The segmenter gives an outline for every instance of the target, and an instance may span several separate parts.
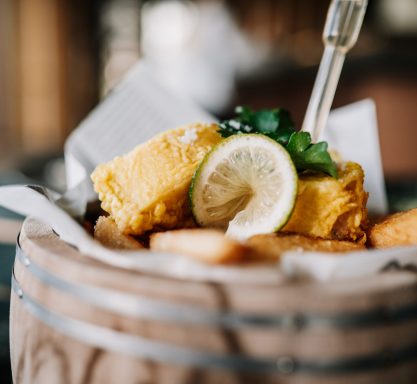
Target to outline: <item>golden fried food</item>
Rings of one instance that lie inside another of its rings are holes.
[[[101,216],[98,219],[94,228],[94,238],[102,243],[103,245],[113,249],[138,249],[143,248],[142,244],[130,236],[121,233],[113,219],[110,217]]]
[[[283,229],[283,231],[301,234],[312,237],[327,239],[350,240],[354,241],[365,240],[365,234],[364,229],[367,222],[367,215],[366,204],[368,194],[363,190],[364,173],[359,164],[349,162],[339,166],[339,179],[330,176],[306,173],[299,176],[299,187],[296,205],[289,221]]]
[[[347,252],[365,249],[365,245],[347,241],[318,239],[296,234],[291,234],[275,233],[277,234],[258,235],[254,236],[247,241],[247,245],[253,250],[252,255],[263,260],[277,261],[285,251],[305,251],[328,252]]]
[[[222,139],[217,130],[217,125],[211,124],[195,124],[178,128],[161,133],[124,156],[118,157],[107,163],[98,166],[91,176],[94,183],[94,187],[102,203],[102,208],[112,216],[121,232],[125,234],[139,235],[156,228],[170,229],[182,226],[189,218],[190,212],[188,201],[188,191],[192,177],[198,165],[210,149]]]
[[[243,244],[226,237],[223,232],[211,229],[191,229],[189,230],[175,230],[153,234],[151,237],[150,246],[151,251],[160,252],[169,252],[187,256],[199,261],[212,264],[222,264],[245,261],[258,262],[276,262],[284,252],[289,251],[345,252],[362,250],[365,249],[365,245],[352,242],[335,240],[316,239],[296,234],[284,234],[280,233],[264,235],[256,235]]]
[[[417,208],[404,212],[400,212],[390,216],[371,227],[368,232],[368,238],[370,246],[377,248],[381,248],[417,244]]]
[[[151,251],[160,252],[168,252],[190,257],[198,261],[213,264],[225,264],[233,262],[241,261],[249,257],[251,252],[248,247],[240,243],[225,236],[223,232],[212,229],[184,229],[182,230],[175,230],[153,234],[151,237],[150,246]]]

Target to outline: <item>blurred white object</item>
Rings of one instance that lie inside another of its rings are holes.
[[[375,103],[370,99],[366,99],[332,111],[330,114],[326,128],[319,139],[328,142],[330,148],[337,151],[344,160],[349,160],[357,162],[363,167],[365,174],[365,190],[369,192],[369,197],[367,205],[370,212],[377,214],[386,214],[388,209],[383,170],[380,149],[376,111]]]
[[[145,58],[156,72],[159,79],[177,93],[188,96],[204,108],[213,112],[219,112],[227,106],[233,96],[236,72],[247,71],[260,64],[267,56],[266,48],[261,45],[251,44],[240,31],[223,2],[217,1],[194,3],[187,1],[169,0],[167,1],[156,1],[145,4],[142,11],[142,51]]]
[[[104,3],[100,17],[101,21],[102,33],[104,35],[101,60],[104,68],[102,75],[102,95],[107,94],[122,78],[131,67],[136,63],[139,58],[140,12],[140,8],[136,0],[109,0]]]
[[[346,279],[361,278],[374,275],[383,271],[390,267],[394,267],[399,269],[408,267],[417,268],[417,246],[407,246],[384,249],[377,249],[352,252],[336,256],[330,253],[308,252],[291,252],[284,254],[281,265],[283,271],[287,276],[310,279],[321,281],[340,280]]]
[[[379,0],[377,5],[378,7],[378,16],[377,20],[383,32],[390,32],[396,34],[408,34],[417,32],[417,0]]]
[[[177,55],[179,50],[185,50],[193,45],[194,34],[197,30],[198,24],[198,19],[197,8],[192,3],[183,1],[172,1],[153,2],[145,4],[142,9],[142,46],[143,52],[152,57],[169,56],[173,54]]]
[[[58,192],[62,193],[67,190],[66,179],[66,169],[65,162],[63,158],[58,158],[48,161],[46,164],[43,171],[43,178],[50,187]]]

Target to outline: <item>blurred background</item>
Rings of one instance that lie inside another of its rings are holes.
[[[329,0],[199,0],[192,1],[83,0],[0,0],[0,185],[32,179],[60,191],[65,190],[65,177],[62,157],[63,145],[67,136],[138,60],[146,60],[168,87],[192,99],[218,117],[229,116],[238,103],[256,108],[280,106],[290,110],[297,124],[301,125],[323,49],[321,37]],[[348,56],[336,95],[334,108],[369,96],[375,100],[377,106],[381,147],[388,194],[391,209],[398,210],[417,206],[417,43],[417,0],[369,0],[369,7],[358,43]],[[12,258],[1,257],[2,284],[0,291],[3,315],[0,321],[0,356],[8,373],[7,324],[8,288]],[[13,246],[0,243],[0,256],[13,255]],[[16,219],[10,212],[0,211],[0,216]]]

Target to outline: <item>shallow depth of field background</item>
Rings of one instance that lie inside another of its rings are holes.
[[[65,177],[62,156],[63,145],[67,136],[137,60],[148,60],[162,82],[175,91],[190,98],[220,118],[231,115],[234,105],[243,104],[256,108],[281,106],[290,110],[297,124],[301,125],[323,48],[321,36],[329,0],[207,0],[203,1],[63,0],[0,0],[0,184],[35,180],[60,191],[65,190]],[[336,107],[368,97],[373,98],[377,105],[381,146],[390,207],[395,210],[417,207],[417,0],[369,0],[368,13],[357,45],[348,56],[334,102]],[[0,245],[0,343],[1,377],[8,377],[8,311],[9,279],[14,247]]]

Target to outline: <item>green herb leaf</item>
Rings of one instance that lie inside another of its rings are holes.
[[[235,134],[244,133],[256,133],[255,129],[251,126],[242,122],[237,119],[232,119],[234,120],[230,120],[222,122],[219,125],[220,130],[219,131],[222,137],[228,137]]]
[[[336,164],[332,160],[327,150],[328,146],[326,142],[321,142],[314,144],[311,143],[311,137],[309,133],[305,132],[296,132],[291,135],[288,144],[286,148],[290,155],[298,171],[309,170],[321,171],[328,174],[336,178],[338,177]]]
[[[287,144],[290,136],[295,131],[294,124],[290,116],[289,112],[280,108],[269,110],[252,111],[249,107],[239,106],[235,108],[236,117],[230,120],[223,121],[219,125],[220,130],[219,131],[224,138],[234,134],[241,133],[263,133],[283,145]]]
[[[262,110],[253,114],[252,121],[252,125],[256,128],[258,132],[266,134],[275,133],[277,130],[279,122],[275,113],[271,110]]]
[[[253,112],[249,107],[245,106],[237,106],[235,109],[235,113],[239,116],[238,118],[243,122],[247,123],[248,125],[251,121],[251,117],[252,119]]]
[[[224,121],[219,124],[219,131],[222,137],[228,137],[235,134],[256,133],[260,133],[265,135],[276,141],[285,147],[289,153],[298,171],[311,170],[324,172],[334,177],[337,177],[337,168],[335,164],[332,160],[327,150],[327,143],[323,142],[312,145],[310,134],[306,132],[296,132],[294,124],[288,111],[280,108],[254,111],[248,107],[242,106],[235,107],[236,118]]]

